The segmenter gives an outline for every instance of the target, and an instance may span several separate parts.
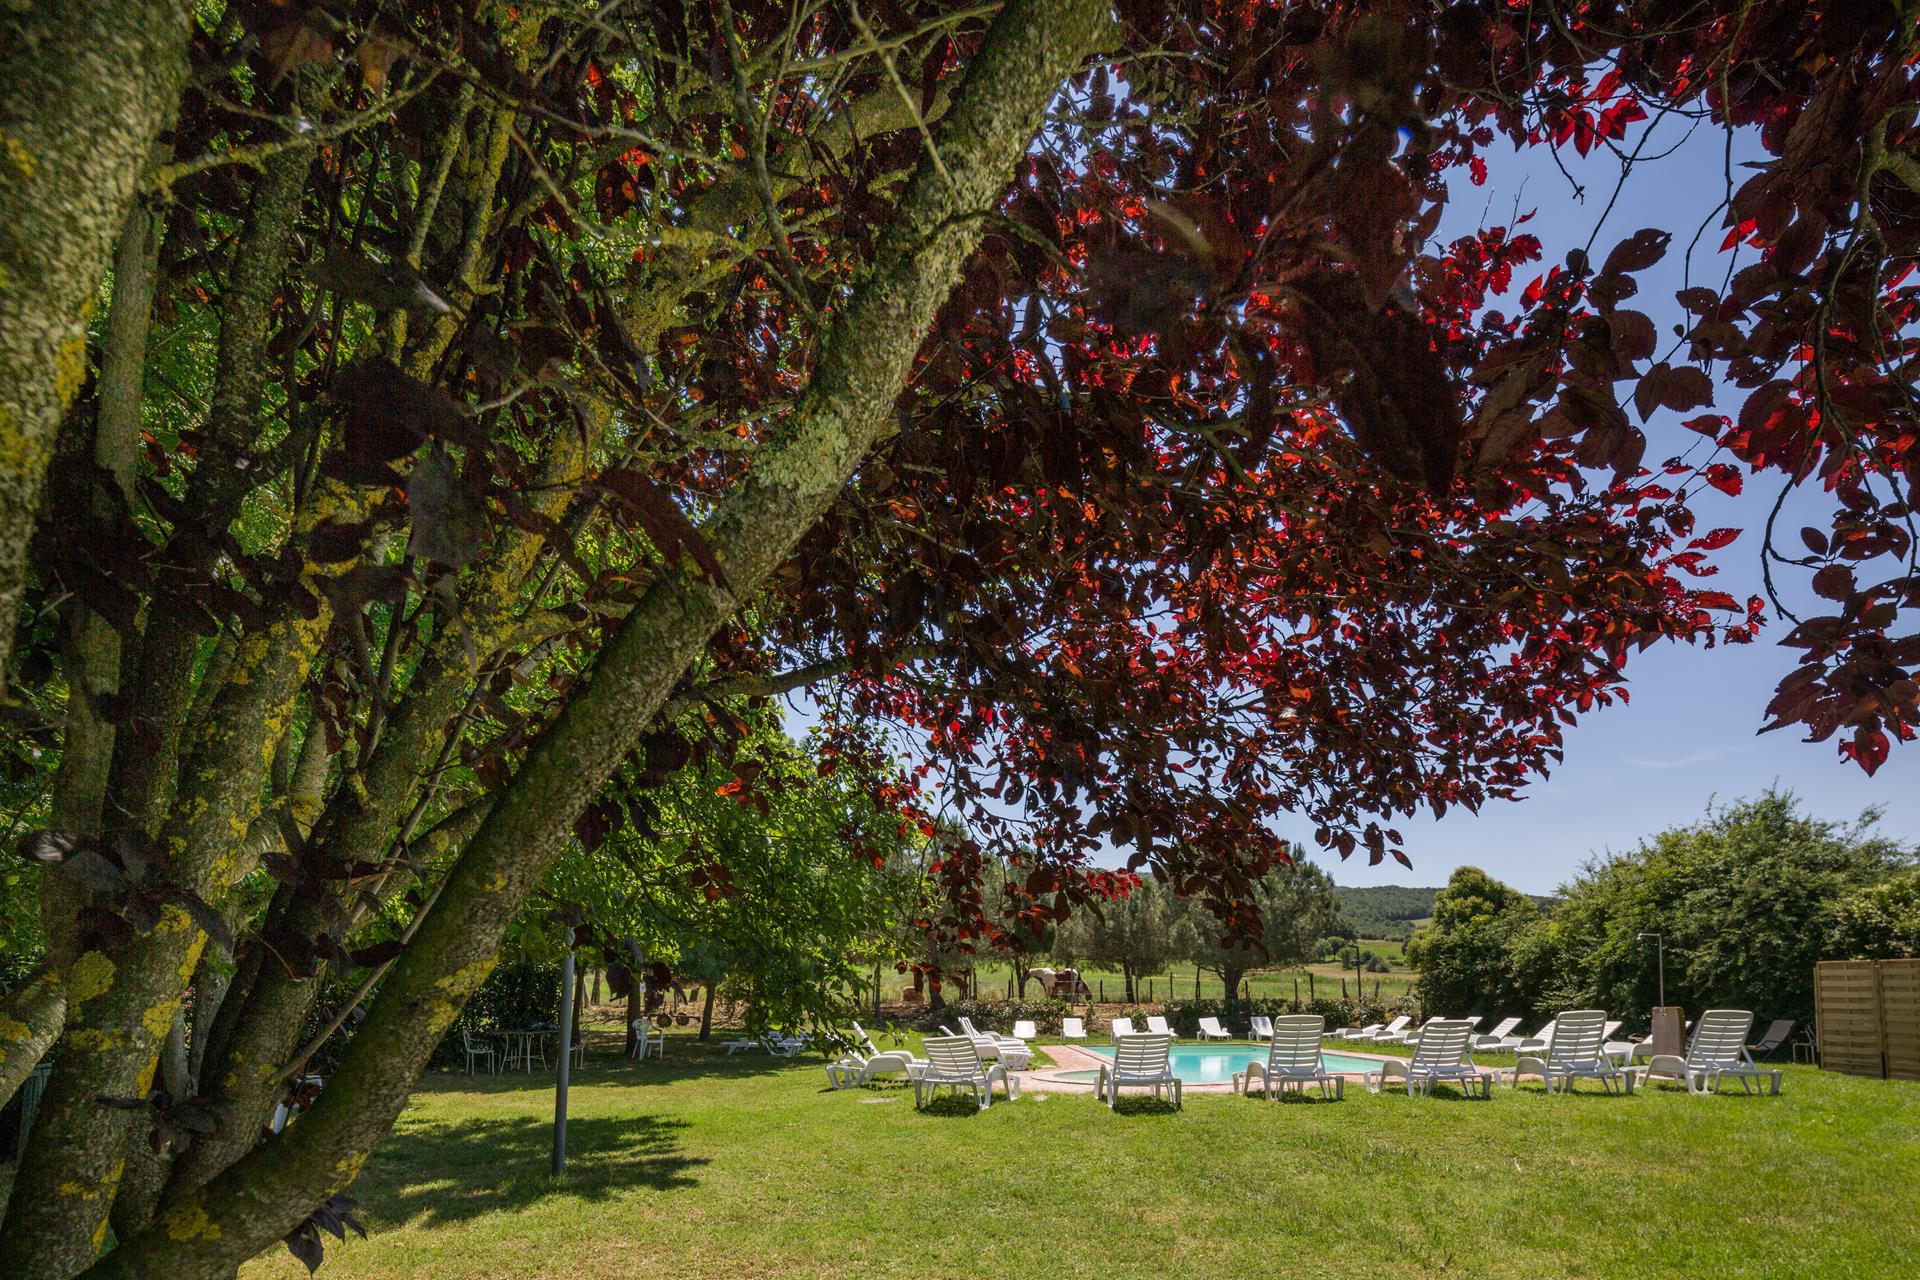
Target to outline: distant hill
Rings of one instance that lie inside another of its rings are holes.
[[[1368,887],[1336,887],[1335,891],[1343,913],[1353,925],[1359,938],[1404,940],[1410,937],[1415,927],[1431,918],[1439,887],[1372,886]],[[1545,895],[1531,895],[1544,911],[1556,900]]]
[[[1366,887],[1337,887],[1336,892],[1342,911],[1362,938],[1403,940],[1410,937],[1416,922],[1430,918],[1439,887],[1370,886]]]

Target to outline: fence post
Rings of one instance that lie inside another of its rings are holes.
[[[1341,979],[1341,998],[1344,1003],[1348,1000],[1347,991],[1347,982],[1343,975]]]
[[[1150,976],[1147,980],[1146,1003],[1153,1003],[1153,980]]]
[[[1298,975],[1293,980],[1294,992],[1294,1003],[1297,1007],[1300,1002],[1299,984]]]
[[[1105,1003],[1104,992],[1104,977],[1099,979],[1099,1003]]]
[[[1315,977],[1311,971],[1308,972],[1309,995],[1310,1001],[1317,1001],[1317,996],[1314,985]]]

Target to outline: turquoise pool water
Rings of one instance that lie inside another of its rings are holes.
[[[1175,1075],[1184,1083],[1229,1083],[1235,1073],[1244,1071],[1250,1061],[1265,1061],[1266,1051],[1264,1044],[1231,1045],[1174,1045],[1171,1051],[1171,1064]],[[1322,1053],[1326,1069],[1332,1072],[1361,1072],[1379,1069],[1379,1060],[1327,1051]],[[1093,1083],[1098,1071],[1065,1072],[1058,1078]],[[1111,1046],[1076,1046],[1110,1059],[1114,1051]]]

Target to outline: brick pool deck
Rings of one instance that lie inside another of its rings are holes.
[[[1071,1073],[1094,1071],[1109,1060],[1076,1045],[1060,1043],[1035,1045],[1054,1062],[1053,1067],[1016,1072],[1023,1091],[1092,1093],[1094,1086],[1091,1081],[1062,1078]],[[1182,1093],[1227,1094],[1232,1093],[1232,1084],[1226,1081],[1186,1083]],[[1244,1048],[1250,1061],[1263,1057],[1264,1045],[1250,1042],[1216,1043],[1221,1048],[1236,1049]],[[1379,1062],[1390,1061],[1389,1057],[1340,1048],[1332,1051],[1345,1056]],[[1334,1072],[1359,1085],[1362,1072]]]

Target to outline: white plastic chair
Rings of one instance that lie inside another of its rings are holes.
[[[1063,1040],[1086,1040],[1087,1036],[1083,1019],[1075,1017],[1063,1017],[1061,1035]]]
[[[1208,1016],[1198,1019],[1198,1035],[1201,1040],[1230,1040],[1234,1038],[1231,1033],[1226,1030],[1217,1017]]]
[[[1606,1015],[1602,1010],[1576,1010],[1563,1012],[1556,1018],[1551,1042],[1543,1053],[1521,1055],[1506,1076],[1516,1086],[1523,1075],[1537,1076],[1543,1081],[1549,1094],[1555,1093],[1556,1083],[1570,1093],[1579,1078],[1599,1079],[1610,1094],[1618,1084],[1623,1092],[1632,1093],[1634,1077],[1609,1056],[1606,1050]]]
[[[1274,1033],[1274,1024],[1270,1017],[1263,1015],[1251,1015],[1249,1026],[1249,1039],[1256,1041],[1270,1041]],[[1320,1022],[1324,1027],[1324,1018]]]
[[[1655,1055],[1638,1074],[1642,1084],[1655,1077],[1683,1080],[1690,1094],[1718,1093],[1721,1080],[1730,1076],[1739,1079],[1745,1092],[1751,1094],[1756,1083],[1765,1083],[1768,1095],[1779,1095],[1784,1073],[1778,1068],[1761,1068],[1753,1061],[1746,1044],[1753,1020],[1752,1011],[1721,1009],[1702,1013],[1684,1058],[1673,1055]]]
[[[1012,1036],[1023,1041],[1030,1041],[1038,1038],[1037,1026],[1034,1020],[1017,1020],[1013,1027]]]
[[[1165,1017],[1160,1015],[1149,1015],[1146,1020],[1149,1034],[1173,1036],[1173,1033]]]
[[[993,1083],[998,1078],[1010,1100],[1019,1098],[1019,1080],[1001,1064],[988,1065],[979,1055],[978,1040],[965,1036],[939,1036],[924,1040],[927,1065],[913,1077],[916,1109],[920,1107],[942,1087],[948,1087],[956,1093],[963,1087],[971,1090],[980,1109],[985,1110],[991,1105]]]
[[[634,1042],[631,1056],[642,1061],[650,1055],[664,1059],[664,1029],[655,1026],[649,1018],[634,1019],[631,1025],[634,1035]]]
[[[1116,1040],[1122,1036],[1128,1036],[1137,1034],[1130,1017],[1121,1016],[1111,1019],[1110,1035]]]
[[[1322,1056],[1322,1035],[1326,1021],[1320,1015],[1284,1015],[1273,1022],[1267,1060],[1249,1062],[1246,1071],[1234,1074],[1233,1085],[1236,1092],[1249,1096],[1256,1079],[1261,1083],[1263,1096],[1274,1101],[1291,1085],[1303,1092],[1308,1084],[1319,1084],[1323,1095],[1339,1099],[1344,1098],[1344,1078],[1326,1070]]]
[[[1493,1075],[1480,1070],[1466,1053],[1471,1027],[1462,1021],[1438,1020],[1426,1026],[1411,1060],[1389,1060],[1380,1070],[1366,1073],[1362,1080],[1369,1092],[1379,1092],[1390,1079],[1402,1080],[1409,1096],[1430,1091],[1435,1083],[1455,1083],[1467,1094],[1490,1098]]]
[[[1116,1038],[1114,1058],[1101,1066],[1096,1082],[1096,1096],[1104,1099],[1111,1109],[1116,1107],[1120,1087],[1152,1087],[1156,1100],[1161,1098],[1163,1089],[1169,1089],[1175,1107],[1183,1106],[1181,1084],[1170,1068],[1171,1034],[1125,1034]]]

